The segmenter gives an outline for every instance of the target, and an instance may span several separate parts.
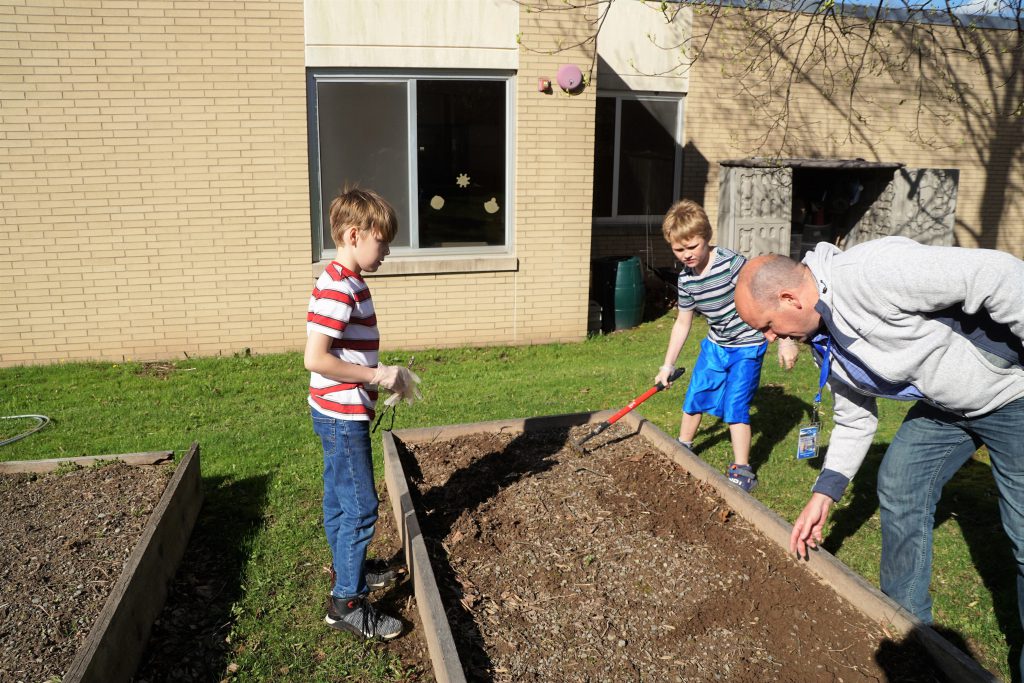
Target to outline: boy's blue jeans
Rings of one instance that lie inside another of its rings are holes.
[[[366,595],[369,591],[365,580],[364,567],[367,550],[374,533],[374,526],[378,517],[378,500],[374,484],[369,421],[338,420],[311,409],[313,427],[323,446],[323,506],[324,526],[337,579],[331,593],[339,599]]]
[[[877,488],[880,504],[882,535],[880,582],[883,591],[927,624],[932,622],[930,588],[934,515],[944,485],[983,443],[987,446],[998,491],[1001,519],[1017,564],[1018,611],[1024,624],[1024,399],[1019,399],[983,416],[965,419],[919,401],[911,408],[888,449],[879,470]]]

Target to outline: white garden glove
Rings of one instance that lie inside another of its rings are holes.
[[[660,366],[659,371],[654,380],[654,384],[660,384],[666,387],[670,386],[671,384],[669,377],[675,368],[669,365]]]
[[[378,365],[370,384],[376,384],[379,389],[384,389],[393,393],[385,401],[385,405],[395,405],[398,401],[403,400],[410,404],[422,397],[416,385],[420,383],[420,378],[408,368],[401,366],[394,366]]]
[[[379,389],[383,389],[397,393],[401,393],[411,381],[409,377],[409,370],[401,366],[389,366],[381,364],[376,367],[370,383],[376,385]]]
[[[791,370],[794,366],[799,354],[799,343],[796,341],[787,337],[780,337],[777,342],[778,348],[778,357],[779,365],[787,370]]]
[[[411,406],[416,401],[423,398],[417,385],[420,383],[420,378],[413,372],[409,370],[411,381],[404,391],[400,393],[393,393],[384,400],[385,406],[392,406],[397,405],[400,401],[404,401]]]

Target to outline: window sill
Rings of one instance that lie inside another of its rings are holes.
[[[467,255],[465,256],[435,257],[407,257],[397,256],[389,257],[375,273],[366,273],[367,277],[403,276],[485,272],[518,271],[518,257],[510,255]],[[323,260],[312,264],[313,278],[319,277],[330,260]]]

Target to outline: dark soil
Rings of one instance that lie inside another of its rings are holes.
[[[0,620],[0,682],[36,682],[61,679],[86,638],[160,498],[173,471],[173,466],[145,467],[116,463],[47,474],[0,475]]]
[[[644,441],[616,427],[589,443],[585,458],[568,449],[566,432],[475,436],[415,447],[404,453],[418,511],[468,679],[491,681],[762,681],[940,681],[926,657],[914,644],[893,640],[729,510],[713,491],[695,481]],[[38,682],[61,676],[85,639],[170,476],[171,468],[143,468],[117,464],[60,474],[0,476],[0,554],[0,681]],[[216,589],[200,582],[185,591],[196,600],[176,600],[174,589],[152,635],[162,646],[145,657],[137,680],[218,680],[209,667],[186,667],[172,676],[152,676],[153,672],[194,659],[222,661],[224,615],[213,608]],[[379,646],[401,657],[410,681],[432,681],[431,665],[409,580],[373,598],[408,623],[406,636]],[[389,506],[384,502],[371,555],[387,558],[401,554]],[[202,646],[195,629],[210,631],[210,647]],[[209,630],[197,623],[200,616],[211,621]]]
[[[443,442],[401,447],[420,520],[466,674],[470,680],[503,681],[901,681],[942,681],[925,652],[913,641],[898,642],[738,516],[709,487],[695,480],[642,438],[617,425],[589,443],[585,457],[566,447],[566,430],[523,434],[480,434]],[[407,663],[430,672],[421,627],[407,600],[400,611],[416,630],[387,646]],[[590,427],[574,428],[571,438],[580,438]]]

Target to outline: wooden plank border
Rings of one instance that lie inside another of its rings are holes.
[[[64,683],[117,683],[129,681],[135,673],[147,642],[153,622],[163,607],[169,584],[183,555],[200,509],[202,500],[199,443],[193,443],[181,461],[162,495],[92,629],[63,678]]]
[[[134,465],[152,465],[167,462],[173,459],[173,451],[156,451],[151,452],[59,458],[36,460],[23,460],[0,462],[0,474],[35,473],[41,473],[54,471],[64,465],[71,464],[86,467],[103,462],[119,461]]]
[[[466,683],[464,671],[456,648],[412,501],[404,471],[392,432],[384,431],[383,436],[385,479],[393,513],[401,538],[407,566],[413,581],[414,593],[435,677],[438,683]]]
[[[501,420],[384,432],[385,477],[394,515],[401,533],[410,572],[413,576],[415,594],[435,675],[440,683],[465,681],[464,675],[412,504],[407,482],[398,454],[397,440],[410,444],[452,439],[470,434],[496,432],[519,432],[560,428],[600,422],[612,416],[613,410],[532,418]],[[922,644],[941,670],[953,680],[965,683],[998,683],[998,678],[850,569],[827,551],[821,549],[804,562],[795,559],[867,617],[901,637],[914,637]],[[697,479],[712,486],[732,509],[787,553],[792,526],[776,513],[754,498],[728,482],[727,478],[650,422],[633,412],[625,415],[622,421]]]

